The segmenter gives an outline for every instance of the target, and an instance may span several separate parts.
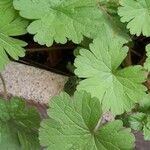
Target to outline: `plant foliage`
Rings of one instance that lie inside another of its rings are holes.
[[[107,111],[111,110],[115,114],[121,114],[125,111],[129,111],[133,108],[135,103],[142,98],[145,93],[146,88],[142,84],[146,78],[144,74],[143,68],[140,66],[133,66],[122,69],[120,65],[124,59],[127,55],[128,49],[127,47],[123,47],[123,44],[120,38],[115,38],[111,40],[104,36],[95,40],[90,46],[90,51],[86,49],[80,49],[80,55],[77,56],[75,63],[76,68],[75,73],[79,78],[86,78],[80,82],[78,86],[78,90],[85,90],[91,93],[93,96],[98,98],[102,104],[103,111]]]
[[[133,114],[127,115],[127,117],[122,119],[127,122],[125,123],[127,124],[134,130],[139,131],[143,131],[144,139],[146,140],[150,140],[150,94],[147,94],[139,103],[139,107],[137,109]]]
[[[146,46],[147,58],[144,64],[145,70],[146,68],[149,72],[150,70],[150,44]]]
[[[39,150],[40,146],[39,147],[38,134],[38,129],[40,125],[40,118],[38,113],[34,108],[30,108],[26,106],[24,101],[22,99],[16,98],[12,98],[11,100],[6,102],[5,100],[1,99],[0,102],[0,129],[1,127],[0,134],[0,149],[7,150]]]
[[[115,22],[116,20],[114,16],[110,16],[106,10],[104,9],[99,9],[99,5],[98,0],[81,0],[83,1],[75,0],[63,0],[65,1],[57,0],[58,1],[50,0],[44,0],[46,1],[40,0],[35,1],[29,0],[14,0],[14,5],[16,9],[20,11],[21,16],[32,20],[32,22],[29,26],[28,28],[28,32],[35,35],[34,38],[35,41],[42,45],[46,44],[47,46],[51,46],[55,40],[57,43],[61,43],[63,44],[67,42],[67,39],[71,40],[75,43],[79,43],[83,40],[83,36],[86,36],[92,38],[96,37],[96,35],[100,34],[99,28],[100,30],[101,26],[104,26],[104,30],[108,30],[106,29],[109,28],[113,31],[110,32],[116,32],[125,38],[128,38],[126,34],[122,34],[120,24],[116,24]]]
[[[70,149],[81,150],[114,150],[119,149],[123,150],[124,149],[129,150],[133,148],[134,142],[134,136],[130,133],[130,129],[126,129],[122,127],[122,122],[118,120],[114,121],[103,126],[100,126],[100,119],[102,116],[101,106],[99,100],[95,98],[91,98],[91,96],[84,92],[76,92],[73,98],[69,97],[66,93],[63,93],[58,96],[54,97],[50,103],[50,109],[48,110],[48,114],[50,118],[46,120],[41,124],[40,135],[40,141],[43,146],[48,146],[48,150],[66,150]]]
[[[25,52],[23,48],[26,44],[25,42],[14,38],[12,37],[22,35],[26,33],[26,28],[28,24],[28,21],[27,21],[18,15],[18,13],[14,9],[12,5],[12,0],[0,0],[0,20],[1,18],[0,25],[0,72],[9,61],[8,55],[13,58],[13,59],[18,60],[19,57],[23,57],[25,54]]]
[[[136,34],[138,37],[141,33],[142,34],[145,36],[150,36],[150,27],[149,29],[150,21],[150,0],[121,0],[120,3],[121,7],[119,8],[118,13],[121,17],[121,21],[124,22],[128,22],[127,27],[130,31],[131,34]]]
[[[101,16],[100,17],[99,12],[96,6],[96,1],[98,0],[84,0],[80,1],[76,0],[63,0],[65,1],[57,0],[58,1],[47,0],[43,1],[43,0],[34,1],[30,0],[15,0],[14,3],[15,8],[20,11],[21,16],[25,17],[26,18],[31,19],[34,21],[29,25],[28,29],[28,33],[35,34],[34,38],[37,42],[41,44],[45,44],[48,46],[52,45],[54,39],[57,43],[61,43],[63,44],[67,42],[67,38],[72,41],[76,43],[80,43],[83,39],[83,35],[88,36],[90,36],[90,34],[98,31],[96,27]],[[90,12],[87,18],[87,13]],[[97,31],[94,30],[96,29]]]
[[[50,150],[130,150],[134,148],[135,139],[131,133],[130,129],[123,127],[123,123],[119,120],[115,120],[106,124],[102,124],[102,120],[104,112],[111,111],[114,116],[119,115],[127,122],[124,125],[138,131],[143,131],[145,140],[150,140],[150,97],[144,83],[147,79],[150,69],[150,27],[150,0],[0,0],[0,71],[4,70],[4,65],[8,64],[10,58],[17,60],[25,55],[24,47],[27,43],[21,40],[19,36],[28,33],[33,35],[34,41],[42,45],[51,46],[54,42],[64,44],[70,41],[80,46],[74,51],[75,57],[74,67],[71,61],[70,66],[73,75],[64,88],[71,96],[63,93],[53,98],[49,105],[48,114],[49,118],[42,121],[40,129],[40,141],[41,145],[46,147]],[[14,98],[10,101],[5,102],[0,99],[0,124],[1,128],[0,135],[0,149],[7,150],[39,150],[38,131],[40,124],[40,119],[38,114],[35,109],[27,107],[21,99]],[[144,42],[139,47],[139,54],[136,48],[138,40]],[[131,60],[135,58],[135,54],[138,62]]]

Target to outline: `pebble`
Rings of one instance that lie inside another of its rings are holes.
[[[6,70],[2,72],[2,74],[6,84],[8,94],[12,95],[13,96],[18,96],[23,98],[27,100],[31,100],[34,102],[43,104],[47,104],[52,97],[60,93],[63,89],[68,77],[61,75],[48,71],[30,66],[15,62],[11,62],[5,69]],[[0,93],[4,92],[3,91],[3,88],[1,80],[0,82]]]

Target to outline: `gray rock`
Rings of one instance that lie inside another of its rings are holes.
[[[44,70],[18,63],[14,62],[11,62],[6,68],[4,72],[2,72],[2,74],[5,80],[8,94],[10,94],[14,96],[18,96],[23,98],[27,100],[31,100],[38,103],[47,104],[51,97],[52,97],[60,93],[63,89],[64,85],[68,78],[65,76],[60,75]],[[0,82],[0,93],[4,92],[3,91],[3,88],[1,80]]]

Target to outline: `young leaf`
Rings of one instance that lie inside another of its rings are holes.
[[[131,115],[128,117],[128,121],[130,128],[131,128],[136,131],[143,131],[144,139],[146,140],[150,140],[150,116],[148,114],[140,112],[136,112],[138,113],[135,113]]]
[[[17,61],[18,57],[23,57],[25,54],[24,50],[22,47],[26,45],[26,43],[22,41],[21,41],[11,37],[21,35],[26,33],[25,27],[26,28],[28,24],[28,23],[26,20],[22,19],[14,9],[12,5],[12,0],[0,0],[0,20],[1,18],[0,25],[0,72],[9,61],[7,54]]]
[[[144,139],[146,140],[150,140],[150,116],[146,114],[142,113],[136,113],[134,114],[129,117],[129,124],[132,129],[138,131],[143,131]]]
[[[121,17],[121,21],[123,22],[127,22],[127,28],[129,29],[131,34],[136,34],[138,37],[141,33],[142,34],[145,36],[150,36],[150,27],[149,29],[150,21],[150,1],[148,0],[121,0],[120,3],[121,7],[119,8],[118,13]]]
[[[150,44],[146,46],[147,58],[144,64],[144,68],[148,70],[149,72],[150,70]]]
[[[150,140],[150,118],[149,118],[147,123],[144,127],[143,129],[144,137],[145,140]]]
[[[147,115],[143,113],[136,113],[132,114],[129,118],[129,123],[131,128],[135,130],[139,131],[143,129],[143,123],[144,125],[147,120]]]
[[[135,108],[137,109],[137,112],[130,115],[126,116],[126,118],[125,118],[128,123],[128,127],[129,126],[134,130],[139,131],[143,131],[144,139],[146,140],[150,140],[150,94],[147,94],[147,95],[143,97],[143,98],[139,103],[139,107]]]
[[[75,63],[76,68],[75,73],[79,78],[86,78],[80,82],[77,88],[79,90],[85,90],[90,93],[93,97],[97,97],[100,101],[102,105],[103,111],[110,111],[115,114],[120,114],[133,108],[135,103],[142,98],[145,94],[146,88],[141,84],[145,81],[146,77],[142,67],[140,66],[134,66],[128,67],[124,69],[119,68],[122,62],[127,54],[128,48],[122,46],[123,44],[119,37],[114,38],[110,40],[108,37],[103,36],[103,37],[96,39],[90,46],[90,51],[85,49],[80,49],[80,55],[77,56]]]
[[[140,101],[139,105],[140,103],[140,112],[144,112],[145,116],[148,116],[144,118],[146,119],[143,123],[142,121],[143,126],[143,130],[144,138],[145,140],[149,140],[150,142],[150,94],[148,94]]]
[[[0,129],[1,127],[0,134],[0,149],[5,150],[39,150],[40,147],[38,139],[38,129],[40,125],[40,118],[38,113],[35,109],[31,108],[29,108],[26,106],[24,101],[18,98],[14,98],[9,101],[11,102],[5,102],[5,101],[1,99],[0,102]]]
[[[143,98],[139,103],[140,106],[139,111],[145,113],[149,114],[150,112],[150,94],[146,94]]]
[[[118,150],[116,149],[125,150],[131,150],[134,146],[134,140],[135,142],[134,136],[130,133],[130,129],[123,128],[121,121],[114,121],[104,126],[99,127],[99,120],[102,114],[101,109],[100,102],[95,98],[93,98],[88,94],[84,92],[76,92],[73,98],[69,97],[66,93],[63,93],[59,96],[54,97],[50,103],[50,107],[48,111],[49,119],[45,120],[41,125],[40,132],[40,141],[43,146],[47,146],[49,150],[67,150],[71,149],[78,150]]]

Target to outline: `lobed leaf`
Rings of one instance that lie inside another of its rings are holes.
[[[149,140],[150,142],[150,116],[148,119],[148,123],[147,121],[146,126],[145,124],[143,130],[144,138],[145,140]]]
[[[90,46],[90,50],[85,49],[81,49],[79,54],[75,60],[75,66],[76,68],[75,73],[79,78],[83,78],[83,80],[79,82],[77,89],[80,90],[84,90],[91,93],[92,97],[97,97],[101,103],[103,111],[110,111],[115,114],[121,114],[126,111],[130,111],[134,106],[134,104],[138,102],[145,94],[146,89],[142,83],[146,80],[146,76],[144,70],[141,66],[132,66],[122,69],[119,67],[127,55],[128,49],[127,47],[123,47],[123,41],[118,37],[111,39],[107,36],[104,36],[95,40]]]
[[[74,97],[70,97],[65,93],[63,93],[58,96],[54,97],[50,103],[50,107],[48,110],[49,119],[43,121],[41,125],[40,132],[40,141],[43,146],[47,146],[47,150],[67,150],[71,149],[78,150],[118,150],[131,150],[134,146],[134,136],[131,134],[129,129],[123,128],[121,121],[114,121],[104,126],[100,127],[99,122],[102,114],[101,110],[101,106],[99,102],[96,98],[91,98],[91,96],[84,92],[76,92]]]
[[[149,72],[150,70],[150,44],[149,44],[146,46],[147,58],[144,64],[144,68],[148,70]]]
[[[145,94],[147,95],[143,97],[143,98],[139,103],[139,107],[135,108],[137,109],[137,112],[133,113],[134,114],[129,115],[127,119],[128,119],[129,126],[134,130],[139,131],[143,131],[144,139],[146,140],[150,140],[150,94]]]
[[[26,33],[26,28],[28,24],[28,22],[19,16],[17,12],[14,9],[12,5],[12,0],[0,0],[0,19],[2,20],[0,23],[0,72],[9,61],[8,55],[14,59],[18,61],[19,57],[23,57],[25,55],[25,51],[22,47],[26,46],[26,43],[20,40],[13,38],[13,36],[17,36],[22,35]]]
[[[33,108],[32,107],[30,108],[26,106],[24,101],[18,98],[13,98],[8,102],[3,101],[5,100],[0,99],[0,136],[0,149],[7,150],[39,150],[40,147],[38,137],[38,129],[40,125],[40,118],[38,112]]]
[[[118,11],[119,16],[120,15],[122,23],[127,22],[127,27],[130,31],[131,34],[136,34],[138,36],[142,34],[145,36],[150,36],[150,27],[149,29],[150,21],[150,1],[148,0],[121,0],[120,3],[121,6],[120,7]]]
[[[83,1],[75,0],[55,0],[57,1],[51,0],[25,0],[14,0],[14,3],[15,9],[19,10],[22,17],[29,19],[32,21],[28,28],[28,32],[34,35],[34,40],[40,44],[50,46],[51,46],[55,40],[55,42],[63,44],[67,42],[67,40],[71,40],[75,43],[80,43],[83,39],[84,36],[91,38],[94,38],[98,36],[101,36],[101,31],[100,33],[101,26],[105,26],[104,27],[106,31],[109,27],[113,36],[118,35],[122,36],[126,35],[121,35],[122,31],[123,30],[118,29],[119,25],[115,23],[114,19],[104,10],[99,8],[99,0],[81,0]],[[117,28],[117,33],[116,30],[116,26]],[[127,38],[127,35],[126,37],[123,38]],[[113,20],[114,24],[112,22]]]

